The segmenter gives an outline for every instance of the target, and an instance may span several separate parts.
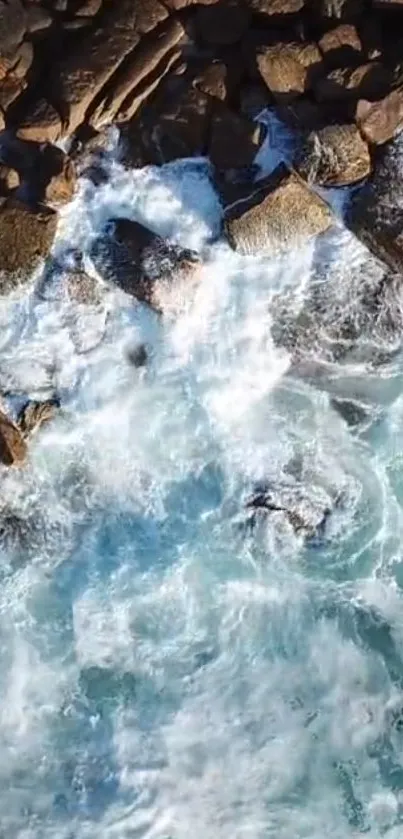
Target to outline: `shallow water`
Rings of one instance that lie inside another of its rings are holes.
[[[76,199],[64,212],[55,251],[59,259],[73,246],[88,251],[107,217],[125,214],[203,255],[204,265],[197,288],[174,287],[163,318],[106,286],[100,305],[87,309],[67,301],[58,287],[42,283],[1,303],[1,387],[42,397],[56,387],[62,398],[63,413],[34,437],[28,466],[2,476],[2,506],[20,522],[2,541],[0,605],[0,835],[22,839],[228,839],[344,839],[361,835],[399,839],[403,834],[403,570],[401,556],[403,481],[403,369],[396,335],[383,338],[366,322],[353,348],[332,362],[335,323],[346,309],[359,310],[361,287],[376,280],[378,269],[341,225],[324,239],[284,256],[238,257],[220,239],[221,211],[203,160],[128,173],[112,160],[109,183],[96,190],[83,179]],[[302,484],[308,499],[339,499],[320,539],[303,540],[280,511],[248,527],[245,503],[257,482]],[[290,322],[311,306],[315,325],[301,337],[297,360],[278,329],[285,308]],[[364,427],[350,428],[331,403],[333,395],[358,399],[369,415]],[[142,370],[129,365],[126,353],[139,342],[147,343],[150,363]],[[393,344],[393,353],[375,367],[370,364],[374,346],[385,353]]]

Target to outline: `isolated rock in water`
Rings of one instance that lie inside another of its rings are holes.
[[[145,344],[140,343],[129,349],[127,353],[127,358],[130,364],[136,368],[140,368],[146,366],[148,359],[148,352]]]
[[[300,535],[308,539],[324,535],[326,524],[332,511],[339,501],[338,497],[334,498],[320,486],[310,486],[308,490],[301,482],[258,487],[246,504],[246,508],[250,513],[250,524],[255,525],[258,515],[266,516],[277,512],[284,516],[292,527],[296,535]]]
[[[378,101],[368,101],[363,99],[358,102],[355,116],[357,124],[362,134],[368,142],[378,145],[384,144],[393,138],[403,127],[403,87],[400,87]]]
[[[305,143],[297,166],[298,170],[310,183],[314,183],[324,186],[344,186],[352,184],[363,179],[369,175],[371,170],[371,159],[368,144],[364,141],[355,125],[346,124],[329,126],[317,132],[312,132],[308,137]]]
[[[266,179],[257,185],[255,191],[229,207],[225,215],[224,225],[227,236],[232,247],[239,252],[245,254],[254,254],[271,249],[281,249],[289,247],[301,240],[314,236],[327,230],[333,222],[333,216],[330,208],[306,183],[298,174],[282,164]]]
[[[20,429],[15,425],[3,411],[0,411],[0,462],[5,465],[8,466],[21,464],[25,459],[27,454],[27,447]]]
[[[56,397],[42,402],[36,401],[28,401],[22,408],[19,413],[17,420],[18,427],[23,435],[26,436],[37,430],[41,425],[53,419],[60,406],[60,402]]]
[[[93,261],[101,275],[115,283],[124,291],[142,301],[156,305],[156,293],[158,284],[171,285],[177,275],[192,277],[199,264],[199,259],[195,253],[168,242],[139,223],[128,219],[112,219],[108,222],[105,235],[95,242],[91,254]]]
[[[4,201],[0,208],[0,289],[3,294],[23,281],[28,280],[32,272],[49,253],[54,239],[57,225],[57,214],[47,207],[31,208],[12,197]]]

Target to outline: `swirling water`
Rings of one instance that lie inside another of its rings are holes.
[[[323,239],[285,255],[239,258],[220,238],[221,210],[204,161],[187,161],[128,173],[112,160],[109,181],[96,190],[85,179],[61,221],[56,250],[59,256],[73,246],[89,252],[92,239],[111,215],[128,215],[202,254],[203,268],[196,288],[174,287],[162,318],[117,291],[105,288],[101,303],[88,309],[67,301],[52,285],[38,294],[38,285],[2,302],[0,385],[42,396],[55,384],[62,398],[63,412],[33,439],[28,466],[2,475],[2,512],[20,526],[2,536],[0,607],[0,835],[6,839],[188,839],[345,839],[362,835],[399,839],[403,834],[403,614],[401,545],[403,370],[396,334],[385,337],[359,307],[380,270],[341,225]],[[259,481],[298,483],[308,500],[339,499],[320,539],[303,540],[280,510],[248,527],[244,502]],[[334,407],[334,396],[359,399],[368,419],[352,429]],[[135,369],[127,360],[128,350],[145,341],[150,356],[147,368]],[[336,326],[350,312],[358,338],[350,346]]]

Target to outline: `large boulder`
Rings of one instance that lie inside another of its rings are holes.
[[[158,308],[157,298],[160,286],[170,286],[178,276],[192,277],[200,262],[194,253],[167,241],[137,222],[123,218],[110,220],[106,227],[105,234],[95,241],[91,254],[94,264],[103,278],[116,284],[124,291],[142,302],[146,302]]]
[[[299,172],[311,183],[315,183],[322,186],[346,186],[362,180],[371,173],[371,158],[368,145],[362,137],[354,124],[345,124],[343,125],[331,125],[309,135],[304,145],[297,167]]]
[[[167,17],[168,13],[164,6],[156,0],[139,0],[135,3],[130,0],[122,0],[109,6],[101,24],[90,32],[78,49],[69,53],[54,73],[52,101],[56,103],[63,117],[63,129],[65,133],[73,133],[84,120],[91,108],[92,103],[131,51],[137,46],[141,37],[153,29]]]
[[[236,202],[227,209],[224,222],[225,231],[232,247],[239,252],[245,254],[254,254],[271,249],[283,249],[323,232],[329,228],[333,221],[332,213],[329,207],[306,183],[296,172],[281,164],[262,184],[256,184],[255,190],[245,198]]]
[[[310,89],[322,65],[322,56],[316,44],[307,42],[279,43],[268,46],[257,55],[257,63],[260,74],[273,96],[281,102],[292,100]]]
[[[32,141],[41,143],[46,142],[54,143],[59,139],[62,133],[62,123],[61,118],[54,108],[43,96],[32,102],[25,111],[23,116],[19,122],[16,133],[17,137],[23,140]]]
[[[150,40],[145,39],[131,54],[126,61],[124,68],[117,77],[112,79],[105,95],[100,100],[91,116],[91,123],[96,129],[110,123],[115,119],[119,121],[132,118],[143,102],[158,85],[181,53],[174,49],[184,35],[184,29],[179,20],[171,19],[162,24],[158,31],[158,35]]]
[[[48,255],[53,243],[57,225],[57,214],[48,208],[41,206],[32,208],[13,198],[4,200],[0,208],[0,288],[2,292],[8,291],[22,281],[28,279],[33,271]]]
[[[317,81],[314,90],[315,96],[319,102],[355,102],[361,98],[375,99],[386,93],[390,85],[391,77],[389,70],[380,62],[375,61],[362,64],[355,68],[347,67],[339,67]]]
[[[23,436],[20,430],[4,412],[0,409],[0,462],[6,466],[19,465],[25,461],[27,453],[27,447]]]
[[[360,100],[357,104],[355,117],[360,130],[362,134],[368,142],[377,145],[381,145],[392,139],[403,127],[403,87],[399,87],[384,98],[377,101]]]

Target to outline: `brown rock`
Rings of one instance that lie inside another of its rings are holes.
[[[49,28],[53,21],[52,17],[42,6],[30,4],[26,9],[26,25],[28,33],[35,33]]]
[[[16,48],[22,43],[26,29],[27,23],[26,12],[21,0],[1,0],[0,5],[0,54],[3,56],[12,56],[15,52]]]
[[[249,24],[249,12],[247,6],[240,0],[220,0],[220,2],[213,5],[203,6],[199,6],[196,12],[195,17],[196,28],[199,36],[204,43],[215,45],[224,45],[233,44],[240,41],[247,29]]]
[[[401,178],[401,155],[393,142],[378,151],[376,163],[372,177],[360,190],[355,191],[350,202],[346,221],[347,225],[360,240],[365,244],[375,257],[385,263],[392,272],[398,275],[400,284],[403,271],[403,220]]]
[[[62,125],[60,116],[46,99],[40,98],[32,103],[25,112],[23,120],[19,125],[16,132],[17,137],[23,140],[35,141],[41,143],[45,142],[54,143],[60,138],[62,131]]]
[[[55,235],[57,224],[57,214],[47,208],[32,209],[13,198],[8,198],[0,208],[0,259],[1,289],[4,294],[21,281],[29,279],[32,272],[49,253]]]
[[[59,400],[55,399],[50,399],[42,402],[34,401],[29,401],[23,406],[18,415],[17,422],[21,434],[25,437],[36,431],[40,426],[54,418],[60,406]]]
[[[271,93],[280,101],[289,101],[299,96],[309,89],[316,74],[321,66],[322,58],[316,45],[309,43],[302,44],[296,43],[281,43],[266,48],[262,53],[257,56],[257,64],[261,75]]]
[[[332,101],[353,101],[359,98],[375,98],[381,96],[388,88],[390,81],[390,72],[379,62],[369,62],[354,69],[348,68],[338,68],[316,83],[314,91],[316,97],[319,102]]]
[[[209,155],[212,162],[218,169],[240,168],[251,165],[263,139],[264,129],[262,125],[256,122],[240,116],[229,110],[226,106],[217,104],[213,107],[211,122],[211,131],[209,147]]]
[[[54,174],[51,174],[51,169],[47,172],[45,162],[44,169],[44,188],[43,199],[48,205],[56,207],[67,203],[72,199],[76,185],[76,177],[74,165],[71,159],[62,152],[60,160],[60,169],[58,164],[57,169]]]
[[[361,136],[355,125],[332,125],[309,135],[298,168],[299,172],[311,183],[315,183],[324,186],[344,186],[355,183],[363,179],[369,175],[371,170],[371,159],[368,146]]]
[[[98,129],[103,125],[111,123],[115,118],[122,119],[132,117],[143,101],[158,84],[171,65],[164,60],[184,35],[184,28],[178,20],[169,20],[159,27],[154,39],[142,42],[132,53],[126,61],[124,70],[119,75],[116,84],[110,83],[107,96],[103,98],[91,116],[91,124]],[[175,60],[179,54],[175,52]]]
[[[19,186],[20,180],[19,173],[14,169],[3,164],[0,164],[0,188],[3,194],[6,194]]]
[[[403,127],[403,88],[401,87],[391,92],[392,93],[380,100],[373,102],[362,100],[358,102],[356,110],[356,121],[363,136],[369,142],[376,145],[385,143],[393,138]]]
[[[0,411],[0,462],[4,465],[9,466],[22,464],[27,457],[27,447],[20,430],[3,411]]]
[[[224,102],[228,99],[228,67],[222,62],[215,62],[207,66],[193,81],[194,86],[204,93],[212,97],[220,100]]]
[[[179,10],[196,5],[199,5],[200,0],[166,0],[165,5],[170,9],[175,10]],[[202,0],[201,5],[213,5],[220,0]]]
[[[332,224],[333,218],[329,206],[317,195],[309,187],[296,173],[281,164],[273,173],[246,198],[237,202],[228,208],[224,223],[227,236],[232,247],[239,252],[245,254],[255,254],[270,249],[283,249],[323,232]]]
[[[79,8],[76,12],[76,16],[92,17],[96,15],[100,10],[103,4],[103,0],[83,0]]]
[[[248,4],[251,10],[255,13],[266,16],[271,20],[274,18],[286,17],[298,13],[304,6],[304,0],[248,0]]]
[[[60,67],[55,80],[55,95],[58,99],[63,110],[65,133],[72,133],[83,121],[92,102],[126,57],[137,45],[141,36],[152,30],[155,26],[167,17],[167,10],[156,0],[138,0],[137,4],[129,0],[123,0],[111,6],[102,26],[89,34],[79,50],[69,55]]]
[[[198,90],[190,88],[178,100],[167,106],[152,129],[151,133],[154,151],[151,162],[160,163],[167,162],[182,157],[191,157],[201,155],[206,152],[208,139],[212,104],[213,100]]]
[[[319,47],[329,65],[335,67],[347,65],[353,63],[358,63],[362,54],[362,44],[355,26],[347,24],[340,24],[340,25],[326,32],[318,42]]]

